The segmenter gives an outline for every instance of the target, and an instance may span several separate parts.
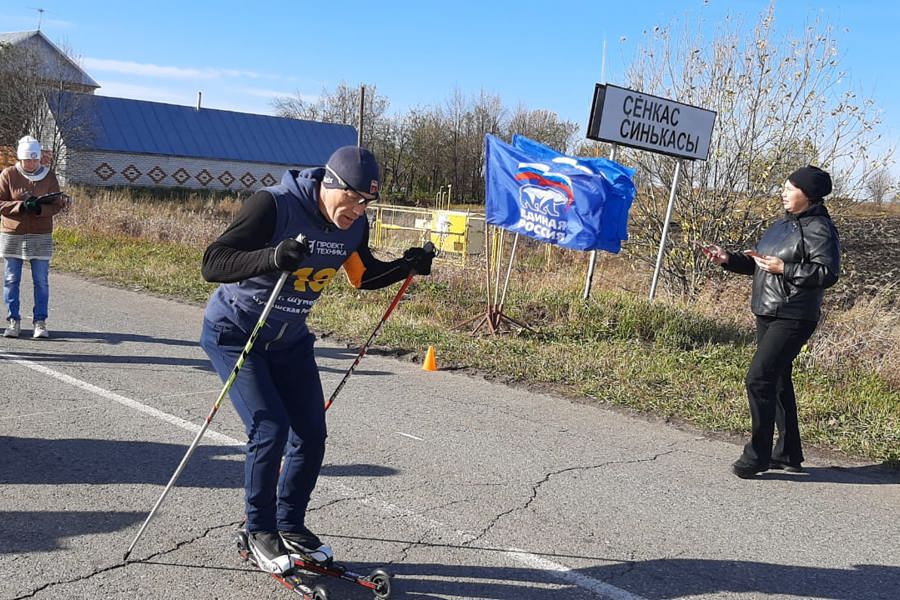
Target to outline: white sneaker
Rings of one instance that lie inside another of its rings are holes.
[[[33,338],[49,338],[49,333],[46,326],[45,321],[35,321],[34,324]]]
[[[3,337],[14,338],[19,337],[20,331],[20,320],[10,319],[9,318],[7,326],[3,333]]]

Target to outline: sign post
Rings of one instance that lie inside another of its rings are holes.
[[[708,158],[710,142],[717,112],[608,84],[596,84],[587,133],[589,139],[608,142],[672,156],[677,159],[704,160]],[[681,167],[681,160],[676,160],[676,167],[670,191],[670,195],[649,298],[653,300],[662,263]]]

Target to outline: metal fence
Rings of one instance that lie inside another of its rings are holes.
[[[430,240],[440,251],[445,258],[455,258],[464,263],[469,257],[484,254],[485,215],[464,211],[441,210],[377,204],[371,207],[370,220],[371,230],[370,243],[375,248],[399,250],[413,246],[419,246]]]

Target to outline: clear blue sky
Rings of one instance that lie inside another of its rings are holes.
[[[44,8],[41,29],[50,39],[79,57],[86,71],[102,86],[98,94],[194,105],[201,89],[205,107],[270,114],[272,97],[299,94],[312,99],[341,82],[374,84],[391,102],[391,112],[399,113],[415,106],[433,106],[446,102],[454,88],[470,98],[483,90],[501,97],[505,106],[549,109],[585,128],[594,84],[600,80],[604,38],[607,42],[605,80],[625,85],[624,72],[646,30],[684,16],[701,17],[713,27],[726,14],[741,16],[749,28],[768,5],[768,0],[638,0],[568,0],[564,2],[521,0],[385,1],[337,0],[320,1],[194,2],[189,1],[107,2],[72,0],[0,0],[0,32],[37,29],[40,8]],[[872,98],[883,112],[882,132],[893,147],[900,141],[900,79],[897,65],[900,4],[894,0],[777,0],[775,18],[778,29],[797,32],[818,15],[835,27],[843,67],[860,96]]]

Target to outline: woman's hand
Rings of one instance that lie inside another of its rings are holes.
[[[729,259],[728,253],[720,247],[716,245],[706,245],[701,247],[703,254],[711,261],[717,265],[721,265],[727,263]]]
[[[759,254],[751,250],[743,252],[748,256],[752,257],[758,268],[764,271],[776,274],[783,274],[784,270],[784,261],[778,257]]]

